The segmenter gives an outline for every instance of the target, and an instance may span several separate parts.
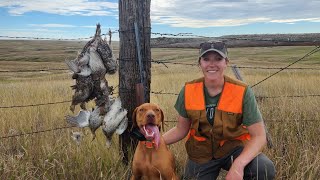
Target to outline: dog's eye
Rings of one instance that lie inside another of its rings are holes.
[[[143,109],[139,109],[140,112],[143,112],[145,110]]]
[[[161,111],[159,109],[155,109],[156,113],[157,112]]]

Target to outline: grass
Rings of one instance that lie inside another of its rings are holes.
[[[130,166],[122,165],[117,135],[113,137],[113,144],[109,150],[105,145],[105,139],[101,130],[97,129],[97,139],[91,142],[91,135],[89,129],[67,128],[57,130],[9,138],[2,138],[0,142],[0,179],[126,179],[130,173]],[[268,129],[272,137],[274,146],[271,150],[266,148],[263,152],[269,156],[275,164],[277,172],[276,179],[317,179],[320,174],[320,159],[318,134],[319,134],[320,117],[319,108],[320,104],[319,97],[308,97],[280,98],[267,98],[259,99],[258,103]],[[69,71],[59,70],[60,71],[0,72],[0,107],[9,106],[35,104],[71,100],[73,93],[70,86],[74,84]],[[0,41],[0,71],[14,71],[67,68],[63,59],[75,58],[76,54],[71,55],[71,51],[80,51],[84,43],[72,42],[30,41]],[[50,105],[18,108],[0,108],[0,137],[23,133],[34,132],[68,126],[63,116],[71,113],[69,109],[70,102]],[[319,70],[285,70],[253,88],[255,95],[266,97],[319,94],[320,74]],[[274,47],[270,48],[261,47],[257,48],[229,48],[230,63],[242,66],[284,67],[294,61],[302,57],[314,47]],[[201,76],[200,67],[175,64],[153,64],[151,90],[155,92],[170,93],[178,93],[185,82]],[[154,48],[152,52],[152,59],[168,59],[172,62],[197,63],[197,49],[160,49]],[[167,124],[165,131],[174,126],[177,114],[173,107],[177,96],[169,94],[151,94],[151,101],[160,105],[164,111]],[[250,85],[254,85],[278,70],[246,69],[241,69],[241,74],[246,82]],[[182,175],[186,156],[183,140],[169,147],[174,153],[176,160],[178,174]],[[299,67],[320,68],[319,52],[292,66]],[[79,132],[83,134],[82,141],[79,146],[71,138],[72,132]],[[107,76],[110,85],[116,86],[118,82],[118,75]],[[25,60],[18,60],[20,55],[24,54]],[[233,76],[231,70],[227,68],[227,74]],[[117,57],[118,50],[115,46],[115,54]],[[223,178],[225,173],[221,173],[220,178]],[[89,106],[93,106],[92,102]]]

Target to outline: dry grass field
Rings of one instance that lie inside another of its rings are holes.
[[[74,82],[63,60],[75,58],[78,51],[82,49],[84,42],[22,41],[0,41],[0,170],[0,179],[127,179],[130,167],[122,164],[119,154],[118,137],[114,135],[112,148],[107,149],[102,131],[98,128],[96,140],[91,142],[92,137],[88,129],[70,128],[63,128],[45,132],[40,131],[68,126],[63,116],[71,113],[69,109],[70,102],[44,105],[37,105],[57,102],[70,101],[73,93],[70,87]],[[311,180],[320,178],[320,144],[319,140],[320,128],[320,95],[320,52],[312,55],[295,64],[289,68],[314,68],[312,69],[289,69],[281,72],[253,88],[256,96],[270,98],[259,98],[258,102],[266,124],[273,140],[274,147],[270,149],[265,148],[264,152],[275,162],[277,172],[276,179],[287,179],[294,180],[307,179]],[[229,48],[230,63],[242,67],[284,67],[302,57],[316,47],[296,47],[289,47]],[[196,66],[167,63],[168,68],[162,64],[152,64],[152,91],[166,93],[178,93],[185,82],[201,76],[200,69]],[[193,64],[197,62],[197,49],[154,48],[151,55],[154,60],[166,60],[174,62]],[[160,105],[164,111],[167,124],[165,131],[174,126],[177,115],[173,107],[177,95],[165,94],[151,94],[151,101]],[[240,70],[245,82],[252,86],[277,71],[276,69],[262,69],[244,68]],[[176,158],[178,174],[182,174],[186,155],[183,141],[170,146]],[[84,135],[79,145],[71,139],[72,132],[80,132]],[[110,85],[116,86],[118,82],[118,74],[106,77]],[[115,56],[118,56],[118,48],[113,46]],[[37,106],[15,107],[20,105],[35,105]],[[21,134],[27,135],[12,137],[7,136]],[[233,77],[231,69],[226,72]],[[220,178],[225,177],[222,171]]]

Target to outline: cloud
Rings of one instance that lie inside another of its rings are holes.
[[[187,27],[196,28],[230,26],[236,26],[257,23],[293,23],[302,21],[315,22],[319,22],[320,14],[320,1],[281,0],[221,0],[217,1],[207,0],[200,0],[196,1],[186,0],[151,0],[151,17],[154,24],[168,24],[173,27]]]
[[[261,18],[241,19],[227,19],[209,20],[205,20],[188,18],[174,17],[164,17],[166,18],[160,17],[153,17],[153,20],[157,22],[158,20],[158,24],[168,24],[172,26],[173,27],[191,27],[196,28],[215,27],[235,26],[237,26],[244,25],[252,23],[263,22],[268,21],[268,18]]]
[[[320,22],[320,18],[306,18],[302,19],[287,19],[273,20],[269,22],[280,23],[289,23],[287,24],[298,22],[304,21],[313,22]]]
[[[81,0],[31,0],[33,1],[27,0],[2,0],[0,3],[0,7],[4,7],[8,9],[8,11],[11,15],[15,15],[17,16],[22,15],[29,12],[34,12],[34,11],[54,14],[65,15],[70,15],[93,16],[109,16],[114,15],[115,11],[117,11],[118,7],[118,3],[108,2],[95,1]]]
[[[151,19],[153,24],[163,24],[175,27],[203,28],[206,27],[238,26],[256,23],[283,23],[290,24],[298,22],[320,22],[320,1],[310,0],[311,1],[291,0],[220,0],[216,1],[208,0],[151,0]],[[69,16],[112,16],[118,20],[118,2],[113,0],[109,0],[110,2],[99,0],[0,0],[0,7],[6,8],[11,15],[18,16],[31,12],[39,12]]]
[[[50,28],[72,28],[77,27],[73,25],[61,24],[29,24],[29,26],[34,27]]]

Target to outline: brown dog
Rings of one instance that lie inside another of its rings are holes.
[[[138,127],[140,131],[145,137],[148,140],[144,141],[139,141],[138,145],[135,152],[132,165],[132,173],[131,180],[140,179],[152,180],[157,179],[170,180],[174,180],[178,179],[178,178],[175,172],[175,162],[174,158],[172,154],[168,149],[159,131],[164,122],[164,118],[162,110],[158,106],[150,103],[146,103],[141,105],[134,110],[132,118],[133,120],[133,126]]]

